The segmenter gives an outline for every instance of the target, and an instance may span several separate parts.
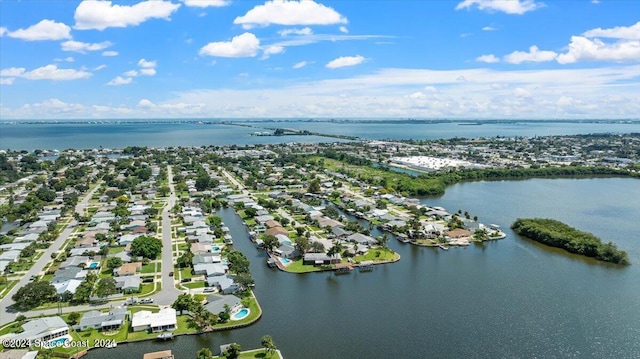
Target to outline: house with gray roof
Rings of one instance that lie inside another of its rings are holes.
[[[222,275],[218,276],[213,276],[207,277],[207,284],[210,286],[214,286],[218,288],[219,292],[226,294],[231,294],[235,293],[239,290],[240,286],[234,281],[234,277],[229,275]]]
[[[193,256],[192,263],[194,265],[198,264],[215,263],[220,263],[221,261],[221,257],[219,253],[198,253]]]
[[[225,264],[217,263],[204,263],[202,264],[194,264],[193,268],[194,274],[199,275],[205,274],[207,277],[216,276],[221,276],[227,273],[229,267]]]
[[[355,242],[359,244],[368,245],[373,245],[378,243],[378,241],[372,237],[359,233],[354,233],[346,238],[347,241]]]
[[[225,304],[229,306],[232,311],[240,306],[241,300],[240,298],[234,295],[227,295],[211,294],[206,298],[207,302],[204,306],[206,310],[212,313],[216,314],[225,311]]]
[[[317,265],[341,263],[341,255],[337,254],[330,256],[325,253],[305,253],[303,257],[303,264]]]
[[[77,266],[69,266],[55,271],[53,278],[51,279],[51,283],[54,284],[58,283],[62,283],[69,280],[76,279],[81,280],[86,277],[87,271],[85,271],[81,268]]]
[[[89,256],[71,256],[73,257],[68,257],[65,261],[61,263],[59,267],[63,269],[67,267],[79,267],[83,266],[87,264],[89,260]]]
[[[23,340],[29,340],[33,342],[37,340],[41,342],[47,342],[64,339],[69,340],[73,339],[69,334],[69,327],[60,317],[56,316],[54,317],[45,317],[32,320],[22,325],[23,331],[20,333],[13,333],[0,337],[0,339],[8,339],[20,341]]]
[[[290,244],[283,244],[274,250],[275,254],[281,257],[291,259],[295,258],[301,254],[295,247]]]
[[[87,312],[81,318],[79,323],[74,329],[82,331],[89,329],[96,329],[101,331],[105,331],[119,329],[125,321],[127,313],[127,309],[124,307],[116,307],[105,313],[94,310]]]
[[[142,278],[138,275],[127,275],[129,276],[113,277],[116,281],[116,288],[123,293],[129,293],[138,292],[142,283]]]

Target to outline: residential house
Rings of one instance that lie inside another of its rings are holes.
[[[79,324],[76,326],[76,330],[84,331],[90,328],[105,331],[119,329],[125,321],[127,313],[127,309],[124,307],[116,307],[105,313],[94,310],[85,313],[80,320]]]
[[[378,243],[378,241],[372,237],[359,233],[354,233],[352,234],[345,239],[348,241],[355,242],[359,244],[366,245],[373,245]]]
[[[112,273],[116,276],[125,276],[134,275],[141,271],[142,263],[140,262],[135,262],[131,263],[123,263],[121,267],[115,268]]]
[[[211,294],[206,298],[207,302],[204,306],[206,310],[212,313],[217,314],[225,310],[225,304],[229,307],[231,311],[240,307],[241,299],[234,295],[227,295]]]
[[[138,275],[126,275],[128,276],[115,277],[116,283],[116,287],[120,292],[125,293],[132,293],[140,291],[140,286],[142,283],[142,278]]]
[[[194,264],[193,267],[194,274],[199,275],[206,275],[207,277],[216,276],[220,276],[226,274],[228,270],[228,266],[226,264],[218,263],[205,263],[201,264]]]
[[[303,257],[303,264],[308,265],[313,265],[334,264],[341,263],[341,254],[336,254],[332,256],[329,256],[325,253],[305,253]]]
[[[0,339],[7,339],[14,340],[19,342],[24,341],[33,341],[48,342],[62,340],[74,340],[69,334],[69,328],[62,318],[56,316],[54,317],[45,317],[32,320],[22,325],[23,332],[19,333],[13,333],[0,337]]]
[[[220,292],[224,294],[232,294],[237,292],[240,288],[239,284],[235,283],[233,276],[229,275],[223,275],[219,276],[215,276],[207,277],[207,285],[216,287]]]
[[[177,318],[175,309],[168,307],[160,310],[159,312],[155,313],[145,310],[140,311],[133,314],[131,322],[131,326],[134,332],[137,331],[149,330],[153,332],[171,331],[177,329]]]

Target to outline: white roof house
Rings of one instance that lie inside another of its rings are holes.
[[[13,333],[0,337],[1,339],[24,340],[47,342],[63,338],[67,340],[72,340],[72,338],[69,334],[69,327],[60,317],[57,316],[53,317],[47,317],[35,319],[23,324],[23,332],[19,333]]]
[[[154,313],[145,310],[134,313],[132,317],[132,324],[133,331],[151,330],[153,332],[176,330],[177,326],[177,318],[175,309],[168,307],[162,309],[158,312]]]

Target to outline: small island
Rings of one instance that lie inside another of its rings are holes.
[[[578,254],[596,259],[602,261],[625,265],[630,263],[626,251],[619,250],[612,242],[603,243],[600,238],[590,233],[578,230],[566,224],[556,220],[539,218],[527,219],[519,218],[513,224],[511,228],[518,234],[547,245],[564,249],[569,252]]]

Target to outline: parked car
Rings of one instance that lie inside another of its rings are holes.
[[[140,303],[143,304],[153,303],[154,299],[152,298],[145,298],[140,300]]]
[[[181,282],[185,283],[186,282],[191,282],[191,278],[184,278],[180,280],[182,281]]]
[[[169,276],[172,276],[170,277],[174,276],[174,272],[172,270],[170,273],[169,271]]]

